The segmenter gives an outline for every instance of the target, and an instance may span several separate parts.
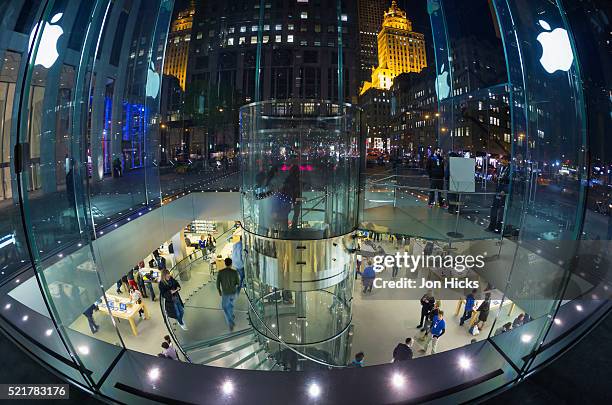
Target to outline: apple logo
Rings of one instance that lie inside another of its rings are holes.
[[[567,31],[561,28],[557,28],[551,31],[550,25],[545,21],[539,20],[539,25],[547,31],[542,32],[537,36],[537,40],[542,45],[543,51],[540,62],[544,69],[550,74],[554,73],[558,70],[564,71],[568,71],[573,63],[574,57]]]
[[[155,71],[154,66],[152,61],[150,61],[147,73],[146,94],[147,98],[148,97],[156,98],[158,95],[160,87],[160,79],[159,74]]]
[[[51,18],[50,23],[44,23],[42,31],[42,34],[38,48],[35,61],[35,65],[41,65],[48,69],[55,63],[59,55],[57,49],[57,43],[59,39],[63,34],[63,29],[58,25],[53,25],[53,23],[57,23],[62,17],[64,13],[57,13]],[[35,34],[38,28],[39,24],[37,23],[31,33],[29,40],[29,46],[32,46]]]
[[[440,8],[439,0],[428,0],[427,3],[427,8],[428,14],[432,15],[433,14],[439,10]]]
[[[445,69],[445,65],[442,63],[441,72],[437,77],[435,81],[435,87],[438,98],[440,100],[446,99],[450,93],[450,86],[448,82],[448,77],[449,73]]]

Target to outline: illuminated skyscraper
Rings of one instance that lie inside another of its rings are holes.
[[[365,82],[361,89],[360,95],[364,93],[370,88],[375,88],[381,90],[387,90],[391,88],[394,78],[402,73],[413,72],[419,72],[427,66],[424,35],[412,31],[412,22],[406,17],[406,12],[398,8],[395,0],[388,11],[384,13],[382,28],[378,35],[378,66],[373,68],[371,82]]]
[[[388,4],[388,0],[359,0],[358,5],[359,41],[359,57],[360,69],[359,73],[360,83],[370,80],[372,70],[371,68],[377,64],[377,35],[381,28],[384,14]]]
[[[166,54],[166,58],[164,66],[164,74],[176,77],[179,81],[181,89],[185,90],[186,75],[189,50],[189,44],[191,40],[191,33],[195,11],[193,4],[189,9],[179,12],[177,18],[173,20],[168,38]]]

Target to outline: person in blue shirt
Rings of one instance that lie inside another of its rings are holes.
[[[464,325],[465,321],[471,319],[472,316],[475,303],[475,297],[477,293],[477,289],[473,289],[466,297],[464,313],[460,320],[460,326]]]
[[[237,294],[239,294],[242,287],[243,287],[243,283],[245,274],[244,272],[243,251],[242,236],[240,236],[239,240],[233,245],[232,250],[232,254],[231,258],[234,266],[239,274],[240,281],[239,286],[237,290]]]
[[[437,315],[433,318],[430,330],[431,333],[426,336],[428,336],[425,344],[423,352],[427,352],[430,342],[431,344],[431,354],[435,354],[437,346],[439,339],[445,332],[445,326],[444,313],[441,309]]]
[[[355,359],[350,363],[349,367],[360,368],[364,366],[364,362],[365,354],[362,352],[360,352],[355,355]]]
[[[361,275],[363,287],[363,293],[369,292],[371,293],[374,281],[376,274],[371,260],[368,260],[368,263]]]

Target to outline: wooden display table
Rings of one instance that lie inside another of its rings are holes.
[[[108,301],[113,303],[110,312],[114,318],[124,319],[128,320],[134,336],[138,336],[138,331],[134,320],[138,315],[140,309],[142,309],[144,313],[144,318],[145,320],[150,318],[148,308],[142,300],[140,304],[135,303],[131,303],[129,299],[107,294]],[[102,304],[99,305],[100,311],[106,314],[109,313],[103,299],[101,299]],[[121,310],[121,304],[125,304],[125,310]]]

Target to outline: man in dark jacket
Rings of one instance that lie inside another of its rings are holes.
[[[420,301],[422,308],[421,312],[420,323],[417,327],[417,328],[421,328],[423,327],[425,318],[429,315],[429,313],[433,308],[435,303],[435,299],[433,296],[431,291],[428,291],[421,299]]]
[[[411,360],[413,357],[413,352],[411,347],[412,343],[412,338],[406,338],[405,343],[399,343],[394,350],[393,355],[393,361],[395,362],[407,360]]]
[[[444,188],[444,183],[445,169],[444,160],[440,149],[438,149],[429,157],[427,164],[427,170],[430,180],[429,206],[432,206],[435,202],[435,194],[438,193],[438,203],[441,207],[443,204],[442,191]]]
[[[226,258],[224,262],[226,267],[218,272],[217,277],[217,283],[216,283],[219,294],[222,298],[221,303],[227,323],[231,332],[233,331],[235,324],[234,303],[237,290],[240,284],[240,278],[238,272],[232,268],[232,259]]]
[[[93,335],[94,334],[99,330],[99,325],[96,324],[94,320],[93,315],[94,311],[98,311],[98,306],[94,303],[83,312],[83,315],[87,318],[90,329]]]

